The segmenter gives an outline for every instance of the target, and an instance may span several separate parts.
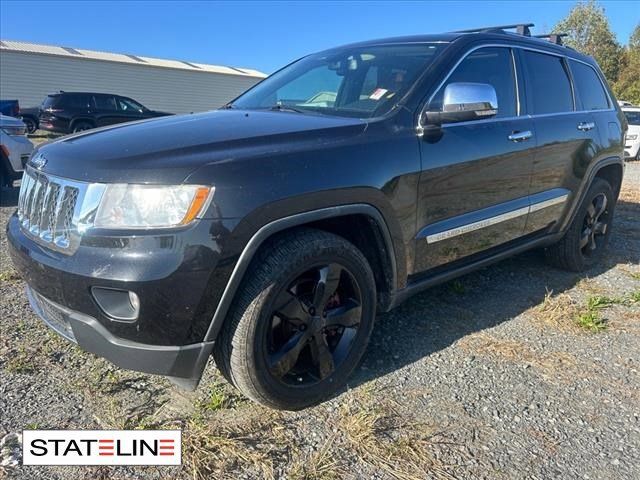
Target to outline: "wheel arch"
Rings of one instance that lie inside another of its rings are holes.
[[[624,162],[621,156],[612,156],[596,162],[586,175],[580,189],[577,193],[570,212],[565,218],[560,230],[564,232],[569,226],[573,220],[589,189],[592,183],[595,178],[602,178],[608,181],[614,190],[616,200],[620,191],[624,170]]]
[[[259,229],[251,238],[244,248],[232,272],[212,319],[204,339],[205,342],[211,342],[215,340],[224,322],[251,261],[261,246],[273,236],[295,228],[305,227],[314,228],[330,232],[343,237],[355,244],[363,253],[372,266],[378,290],[382,290],[380,306],[385,310],[389,306],[392,292],[397,289],[398,274],[395,249],[389,229],[380,211],[370,204],[352,204],[325,208],[296,214],[272,221]],[[358,232],[358,228],[344,229],[345,222],[356,222],[357,226],[368,228],[368,230]],[[374,235],[374,245],[367,245],[363,236],[368,232]]]
[[[89,117],[75,117],[77,118],[73,118],[69,124],[69,130],[72,131],[76,124],[80,122],[85,122],[91,124],[95,128],[97,125],[95,121]]]

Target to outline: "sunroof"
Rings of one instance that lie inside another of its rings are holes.
[[[67,47],[61,47],[61,48],[69,53],[70,53],[74,55],[82,55],[82,53],[77,50],[73,48]]]
[[[143,63],[147,63],[146,61],[134,55],[128,54],[125,55],[135,61]]]

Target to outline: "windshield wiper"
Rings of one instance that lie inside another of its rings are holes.
[[[276,104],[268,108],[273,111],[286,111],[288,112],[303,113],[301,114],[308,113],[304,110],[300,109],[287,105],[280,104]]]

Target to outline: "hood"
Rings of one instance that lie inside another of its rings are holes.
[[[25,126],[23,122],[19,119],[13,117],[7,116],[0,114],[0,126],[24,127]]]
[[[640,134],[640,125],[638,125],[628,124],[628,128],[627,135],[632,134]]]
[[[320,141],[324,145],[345,137],[357,135],[364,131],[367,123],[358,119],[274,111],[219,110],[205,113],[165,117],[88,131],[68,136],[42,146],[38,151],[47,159],[42,170],[47,173],[83,181],[115,183],[119,182],[165,184],[181,183],[191,172],[206,164],[219,161],[233,161],[249,155],[261,155],[303,148],[317,148]]]

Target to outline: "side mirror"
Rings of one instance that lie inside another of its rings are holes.
[[[497,95],[493,86],[488,84],[459,82],[450,84],[445,88],[442,109],[441,111],[428,111],[424,113],[424,124],[440,125],[446,123],[453,123],[488,118],[496,115],[498,111]]]

